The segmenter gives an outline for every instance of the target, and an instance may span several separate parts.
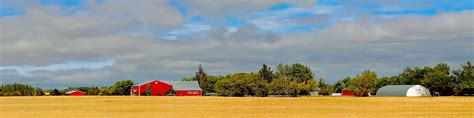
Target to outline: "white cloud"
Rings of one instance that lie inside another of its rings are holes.
[[[178,30],[171,31],[169,34],[174,35],[183,35],[196,33],[209,30],[212,27],[209,25],[203,24],[199,24],[190,23],[186,24],[185,24],[182,29]]]
[[[70,62],[55,64],[50,65],[46,66],[33,66],[29,65],[21,66],[0,66],[0,70],[14,70],[20,74],[24,76],[35,76],[34,73],[36,71],[58,71],[65,70],[84,69],[93,69],[91,70],[100,69],[109,66],[113,66],[114,63],[116,63],[112,60],[105,60],[107,61],[103,61],[95,62],[97,61],[91,62]]]
[[[257,10],[261,9],[265,9],[277,4],[282,3],[288,3],[297,5],[301,7],[306,8],[310,7],[314,5],[316,1],[314,0],[218,0],[220,1],[212,0],[195,0],[191,1],[181,1],[190,8],[190,12],[194,14],[211,13],[209,14],[216,15],[223,15],[225,14],[240,15],[243,13],[249,13],[249,11]]]

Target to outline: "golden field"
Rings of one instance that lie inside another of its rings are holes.
[[[253,117],[368,117],[379,117],[383,116],[398,117],[414,116],[431,117],[474,117],[474,97],[301,97],[289,98],[267,97],[260,98],[250,97],[155,97],[111,96],[82,96],[78,97],[62,96],[44,96],[40,97],[0,97],[0,117],[78,117],[82,118],[87,117],[191,117]]]

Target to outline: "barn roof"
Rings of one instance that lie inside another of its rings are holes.
[[[174,90],[202,90],[199,86],[198,82],[196,81],[162,81],[162,82],[172,85]]]
[[[139,86],[147,84],[154,81],[158,81],[156,80],[152,80],[148,81],[142,82],[141,83],[133,85],[134,86]]]
[[[417,85],[389,85],[382,87],[380,89],[379,88],[376,94],[378,96],[406,96],[407,94],[408,88],[409,90],[412,86],[413,87]]]
[[[71,90],[73,91],[69,91],[64,94],[71,94],[76,92],[80,92],[84,94],[87,94],[85,92],[77,90]]]

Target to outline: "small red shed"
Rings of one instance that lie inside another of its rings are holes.
[[[69,91],[65,93],[66,95],[73,96],[85,96],[86,94],[87,93],[77,90],[72,90],[74,91]]]
[[[355,94],[353,90],[342,90],[342,92],[341,96],[355,96]]]

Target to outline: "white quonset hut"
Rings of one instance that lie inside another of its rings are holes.
[[[420,85],[388,85],[383,87],[382,87],[377,91],[376,95],[379,96],[431,96],[430,91],[426,88]]]

